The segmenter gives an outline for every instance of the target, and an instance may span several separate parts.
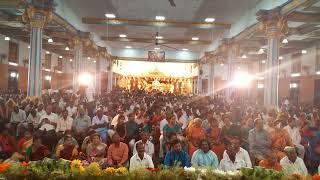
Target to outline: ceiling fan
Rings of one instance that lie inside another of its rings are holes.
[[[169,0],[170,3],[172,7],[176,7],[176,5],[174,1],[175,0]]]
[[[160,40],[162,39],[158,37],[161,37],[159,33],[160,32],[157,32],[155,38],[155,42],[151,44],[149,44],[146,46],[142,47],[142,49],[148,49],[149,47],[156,46],[160,46],[164,47],[178,51],[180,50],[174,47],[169,46],[164,44],[163,43],[159,44],[159,40]]]

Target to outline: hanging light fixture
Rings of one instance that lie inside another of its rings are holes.
[[[246,59],[247,57],[244,53],[241,57],[241,58]]]
[[[282,41],[283,44],[287,44],[288,42],[288,41],[285,37]]]
[[[48,43],[53,43],[53,39],[51,38],[49,38],[48,41]]]
[[[67,51],[69,51],[70,50],[68,46],[64,49]]]

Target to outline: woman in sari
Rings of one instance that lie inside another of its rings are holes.
[[[33,138],[33,142],[31,146],[26,149],[26,161],[35,161],[42,160],[44,158],[49,156],[50,154],[49,150],[48,149],[45,145],[42,144],[42,140],[40,136],[36,135]]]
[[[199,118],[195,118],[192,126],[188,128],[187,133],[187,141],[186,141],[188,153],[189,153],[189,157],[192,157],[193,153],[199,148],[199,142],[205,139],[205,133],[202,127],[201,128],[202,120]]]
[[[8,129],[4,126],[6,125],[0,124],[0,161],[3,160],[8,159],[16,150],[16,144],[13,137],[10,135]]]
[[[271,128],[269,134],[270,132],[272,143],[272,150],[275,154],[277,156],[278,160],[280,160],[286,156],[286,155],[283,151],[286,146],[289,146],[294,147],[294,146],[289,135],[285,129],[284,130],[281,124],[281,121],[277,120],[276,120]]]
[[[223,154],[225,150],[225,147],[223,142],[221,138],[221,129],[219,128],[219,124],[217,120],[214,118],[210,121],[210,125],[211,127],[207,135],[211,145],[211,149],[217,156],[220,161],[223,157]]]
[[[30,147],[32,144],[33,143],[32,134],[31,130],[25,130],[24,135],[19,141],[18,144],[18,148],[19,152],[22,152],[20,153],[25,154],[28,147]]]
[[[78,156],[78,149],[77,151],[78,146],[74,145],[72,141],[72,136],[70,135],[66,135],[64,138],[64,144],[58,146],[56,150],[56,154],[57,158],[60,158],[68,160],[73,160],[77,158]]]
[[[101,165],[105,164],[105,158],[107,150],[107,145],[103,143],[102,142],[99,134],[97,133],[90,135],[91,142],[87,147],[86,151],[87,155],[87,158],[88,162],[96,162],[100,164]]]

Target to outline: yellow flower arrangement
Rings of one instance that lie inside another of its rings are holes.
[[[128,172],[127,168],[123,167],[119,167],[121,168],[116,169],[116,173],[123,174],[127,173]]]
[[[116,169],[112,167],[109,167],[104,170],[106,172],[104,173],[111,174],[112,174],[116,172]]]
[[[102,175],[102,171],[98,163],[94,162],[93,162],[89,164],[90,165],[85,168],[86,173],[91,174],[89,175],[100,176]]]
[[[80,174],[84,172],[85,170],[85,169],[82,164],[81,160],[73,160],[71,163],[71,172],[74,173],[80,173]]]

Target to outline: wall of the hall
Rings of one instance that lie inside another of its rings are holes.
[[[8,89],[8,81],[11,71],[15,71],[19,73],[18,82],[18,88],[25,92],[26,92],[27,88],[28,80],[28,64],[24,64],[25,60],[29,60],[29,51],[28,44],[22,41],[19,41],[11,38],[10,42],[11,41],[18,43],[19,50],[18,57],[18,63],[17,61],[18,66],[9,65],[8,57],[9,51],[9,41],[5,41],[4,36],[0,34],[0,89]],[[54,70],[54,67],[58,65],[58,59],[59,55],[55,53],[50,52],[52,56],[51,59],[51,67],[49,70],[44,68],[42,72],[42,88],[45,89],[45,76],[51,76],[51,89],[57,89],[68,88],[72,87],[73,78],[72,74],[74,63],[74,61],[70,62],[70,58],[63,58],[62,65],[62,71],[60,72]],[[97,59],[90,58],[92,59],[88,60],[86,56],[83,59],[84,63],[85,71],[89,72],[95,76],[96,70],[96,63],[93,62]],[[107,65],[103,62],[101,65],[101,69],[107,70]],[[46,50],[44,48],[42,54],[42,61],[44,62],[45,58],[45,54]]]
[[[284,55],[280,65],[280,71],[279,94],[280,98],[286,97],[290,97],[290,84],[294,81],[299,82],[299,101],[305,103],[311,103],[314,101],[315,89],[315,81],[320,79],[320,75],[316,73],[320,71],[320,67],[316,65],[318,60],[320,63],[320,45],[307,48],[307,54],[303,54],[299,51],[289,54]],[[216,64],[214,70],[214,88],[215,92],[223,91],[227,85],[228,68],[228,64],[224,64],[222,67],[220,64]],[[246,64],[233,64],[233,71],[247,71],[251,74],[257,75],[257,79],[259,77],[263,77],[263,69],[260,70],[260,66],[265,66],[265,64],[261,64],[262,60],[258,61],[249,66]],[[301,64],[300,77],[292,77],[292,66],[293,62],[296,62],[296,58],[292,58],[292,54],[298,54]],[[259,80],[253,82],[252,89],[250,93],[251,97],[256,98],[258,94],[259,89],[257,87],[258,83],[260,84],[264,84],[264,80]],[[209,70],[207,65],[203,65],[202,68],[203,72],[202,79],[208,79],[209,75]],[[206,86],[202,88],[204,93],[208,91],[205,90]]]

